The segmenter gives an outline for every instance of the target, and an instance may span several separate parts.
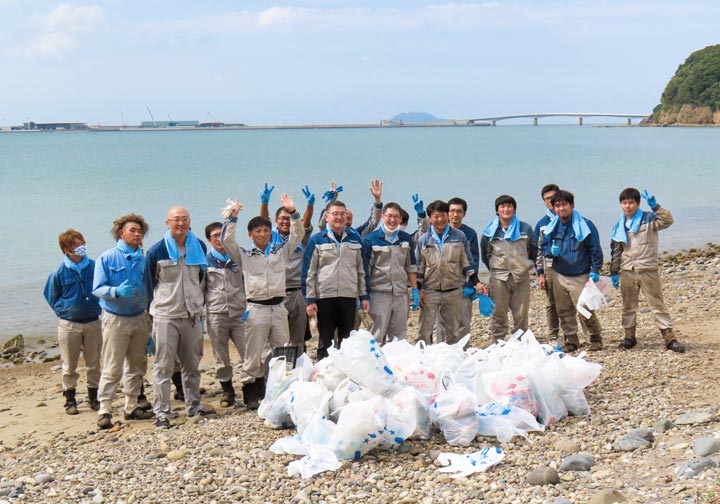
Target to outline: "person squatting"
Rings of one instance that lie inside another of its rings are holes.
[[[155,419],[157,429],[171,428],[171,382],[175,384],[189,417],[216,414],[202,405],[199,366],[203,351],[203,322],[213,350],[215,376],[222,390],[220,407],[240,406],[234,387],[230,343],[236,348],[243,401],[248,409],[257,409],[264,396],[269,361],[275,348],[291,346],[300,355],[311,338],[310,322],[315,319],[319,335],[316,359],[324,358],[359,326],[358,311],[366,312],[372,322],[371,333],[380,344],[407,337],[410,311],[420,310],[416,340],[454,344],[471,331],[472,305],[477,299],[480,313],[490,319],[490,332],[495,340],[528,329],[532,270],[536,271],[539,288],[545,292],[549,341],[562,339],[566,354],[579,350],[578,325],[589,337],[589,351],[603,350],[602,326],[595,312],[585,321],[574,308],[587,281],[599,282],[603,256],[598,228],[575,208],[574,194],[550,183],[539,191],[547,211],[534,227],[518,218],[518,202],[510,195],[499,195],[494,202],[494,213],[480,235],[463,221],[468,211],[467,201],[457,197],[425,204],[416,193],[412,198],[418,229],[408,233],[409,213],[397,202],[382,203],[382,181],[372,180],[369,191],[373,199],[369,217],[354,227],[353,212],[337,197],[344,189],[333,181],[322,197],[325,205],[315,234],[311,223],[317,198],[307,185],[301,189],[306,203],[301,216],[291,195],[282,194],[272,222],[269,217],[273,186],[261,189],[259,214],[246,222],[250,248],[238,245],[237,224],[244,205],[230,199],[219,220],[204,227],[208,246],[192,232],[189,209],[176,205],[167,211],[164,236],[144,253],[143,241],[150,228],[143,216],[132,212],[117,218],[110,229],[116,245],[93,260],[88,257],[84,235],[73,228],[57,237],[64,260],[48,277],[43,294],[58,318],[58,340],[62,361],[62,385],[66,414],[78,415],[78,365],[81,352],[87,368],[87,406],[98,413],[97,425],[101,430],[113,427],[112,404],[121,382],[124,399],[123,417],[126,421]],[[673,324],[664,303],[659,273],[657,232],[673,224],[673,216],[646,190],[624,189],[619,196],[621,215],[609,234],[611,284],[621,292],[623,337],[618,347],[628,351],[636,346],[639,292],[649,305],[666,349],[682,354],[686,349],[673,333]],[[143,383],[150,352],[154,351],[151,405],[144,397]],[[481,260],[490,273],[487,286],[477,278]],[[639,209],[643,198],[650,210]]]

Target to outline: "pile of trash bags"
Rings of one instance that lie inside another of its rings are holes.
[[[394,449],[408,439],[430,439],[434,429],[440,430],[449,445],[469,446],[478,435],[496,437],[499,442],[506,442],[517,436],[528,438],[529,431],[540,431],[569,414],[583,416],[589,415],[590,409],[583,390],[600,375],[601,365],[584,360],[584,353],[576,357],[562,353],[558,348],[539,343],[531,332],[519,332],[507,341],[500,341],[484,349],[465,348],[469,335],[455,344],[412,345],[405,340],[393,341],[381,347],[369,332],[360,329],[343,341],[339,349],[329,349],[329,356],[315,364],[304,354],[297,359],[294,369],[289,369],[283,356],[270,360],[266,394],[257,412],[268,427],[275,429],[296,428],[298,434],[280,439],[269,448],[274,452],[303,455],[302,459],[289,463],[289,473],[308,477],[323,471],[339,469],[342,460],[356,460],[372,449]],[[483,470],[499,462],[504,455],[499,447],[490,447],[469,455],[443,454],[443,458],[460,476]]]

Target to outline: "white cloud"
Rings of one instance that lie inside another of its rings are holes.
[[[67,49],[77,44],[74,38],[66,34],[59,32],[52,32],[40,36],[34,40],[25,48],[25,53],[33,55],[52,56],[56,56],[62,53]]]
[[[303,18],[305,13],[305,9],[286,7],[272,7],[259,13],[257,17],[257,25],[260,29],[281,25],[286,25]]]
[[[45,19],[45,25],[48,30],[55,31],[68,31],[73,32],[94,31],[101,28],[105,22],[105,17],[102,8],[94,5],[74,7],[68,4],[59,4]]]

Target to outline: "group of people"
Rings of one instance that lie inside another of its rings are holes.
[[[302,190],[307,204],[301,217],[291,196],[282,193],[272,224],[269,205],[274,186],[261,189],[259,214],[248,221],[247,230],[252,247],[241,247],[237,240],[237,221],[243,206],[235,199],[222,210],[223,219],[204,227],[209,247],[192,232],[189,210],[177,205],[167,212],[165,236],[143,253],[143,241],[150,227],[142,216],[131,212],[114,220],[111,233],[117,244],[94,261],[87,256],[85,238],[74,228],[59,234],[59,244],[65,260],[49,275],[44,296],[59,318],[58,332],[66,413],[77,414],[78,359],[82,351],[87,368],[87,404],[98,413],[98,428],[112,428],[112,403],[121,380],[125,397],[124,420],[155,420],[157,428],[170,428],[172,382],[184,400],[188,416],[214,414],[201,406],[199,364],[203,351],[203,326],[207,330],[215,360],[215,375],[222,389],[221,407],[236,405],[230,347],[232,341],[243,364],[239,379],[245,406],[255,410],[264,394],[267,364],[274,348],[291,346],[300,353],[311,336],[309,320],[317,317],[318,361],[359,326],[359,311],[370,316],[373,334],[379,343],[407,337],[409,310],[420,310],[417,340],[454,343],[470,331],[474,299],[484,315],[491,316],[491,333],[496,340],[528,327],[532,270],[537,271],[539,287],[547,293],[548,339],[558,339],[562,329],[565,353],[579,349],[577,301],[588,280],[597,282],[604,259],[596,226],[575,209],[573,194],[551,183],[540,190],[547,211],[534,228],[517,217],[517,201],[508,194],[495,199],[495,215],[480,234],[464,223],[468,204],[460,197],[425,205],[417,194],[412,196],[419,229],[408,233],[409,213],[396,202],[382,203],[382,181],[372,180],[370,190],[373,200],[369,219],[354,227],[353,214],[338,197],[343,188],[334,183],[322,195],[325,205],[314,235],[312,221],[316,197],[306,185]],[[621,216],[611,233],[611,279],[622,295],[624,338],[619,346],[628,350],[636,345],[636,316],[640,291],[651,308],[667,349],[683,353],[686,347],[676,339],[663,301],[658,265],[658,231],[673,224],[672,215],[650,194],[629,187],[620,193]],[[590,338],[590,351],[603,350],[600,322],[594,313],[582,322]],[[145,399],[143,384],[148,355],[154,352],[152,405]],[[477,279],[480,260],[490,272],[487,286]],[[642,196],[651,210],[639,210]]]

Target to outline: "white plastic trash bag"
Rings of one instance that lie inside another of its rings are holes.
[[[406,421],[410,432],[407,436],[408,439],[429,439],[432,435],[432,423],[430,419],[429,408],[429,402],[419,390],[409,387],[402,387],[389,399],[403,411],[403,414],[408,416]]]
[[[587,319],[589,319],[592,315],[591,311],[598,311],[608,303],[604,295],[593,280],[589,279],[586,283],[578,299],[578,302],[576,308],[581,315]]]
[[[382,441],[380,437],[385,425],[385,419],[384,404],[381,397],[375,397],[374,399],[349,403],[341,410],[336,427],[330,442],[330,447],[340,460],[353,460],[358,459],[372,449],[380,445]]]
[[[380,395],[385,395],[395,386],[395,377],[386,360],[380,345],[369,332],[361,330],[352,332],[350,336],[342,341],[340,350],[332,356],[335,366],[352,380]]]
[[[314,447],[309,449],[308,454],[299,460],[291,462],[288,466],[288,471],[289,475],[300,474],[303,479],[308,478],[325,471],[334,471],[341,467],[342,463],[338,460],[334,452],[326,447]]]
[[[290,395],[290,401],[289,412],[293,422],[297,427],[298,434],[302,435],[308,423],[312,420],[314,416],[327,417],[328,413],[328,403],[332,394],[321,385],[313,382],[294,382],[289,389]]]
[[[455,473],[450,475],[453,478],[465,477],[478,472],[483,472],[502,461],[505,455],[499,447],[487,447],[479,451],[469,454],[440,453],[437,459],[443,466],[436,471],[447,473]]]
[[[529,439],[527,435],[527,431],[543,431],[545,427],[538,423],[536,419],[532,414],[525,410],[511,405],[502,405],[495,402],[476,407],[475,412],[477,416],[477,427],[479,435],[488,436],[495,436],[501,442],[509,442],[514,436],[519,435]]]
[[[455,446],[468,446],[477,435],[477,423],[475,412],[476,400],[474,394],[462,385],[451,384],[439,393],[431,409],[431,418],[433,422],[442,432],[448,444]]]

